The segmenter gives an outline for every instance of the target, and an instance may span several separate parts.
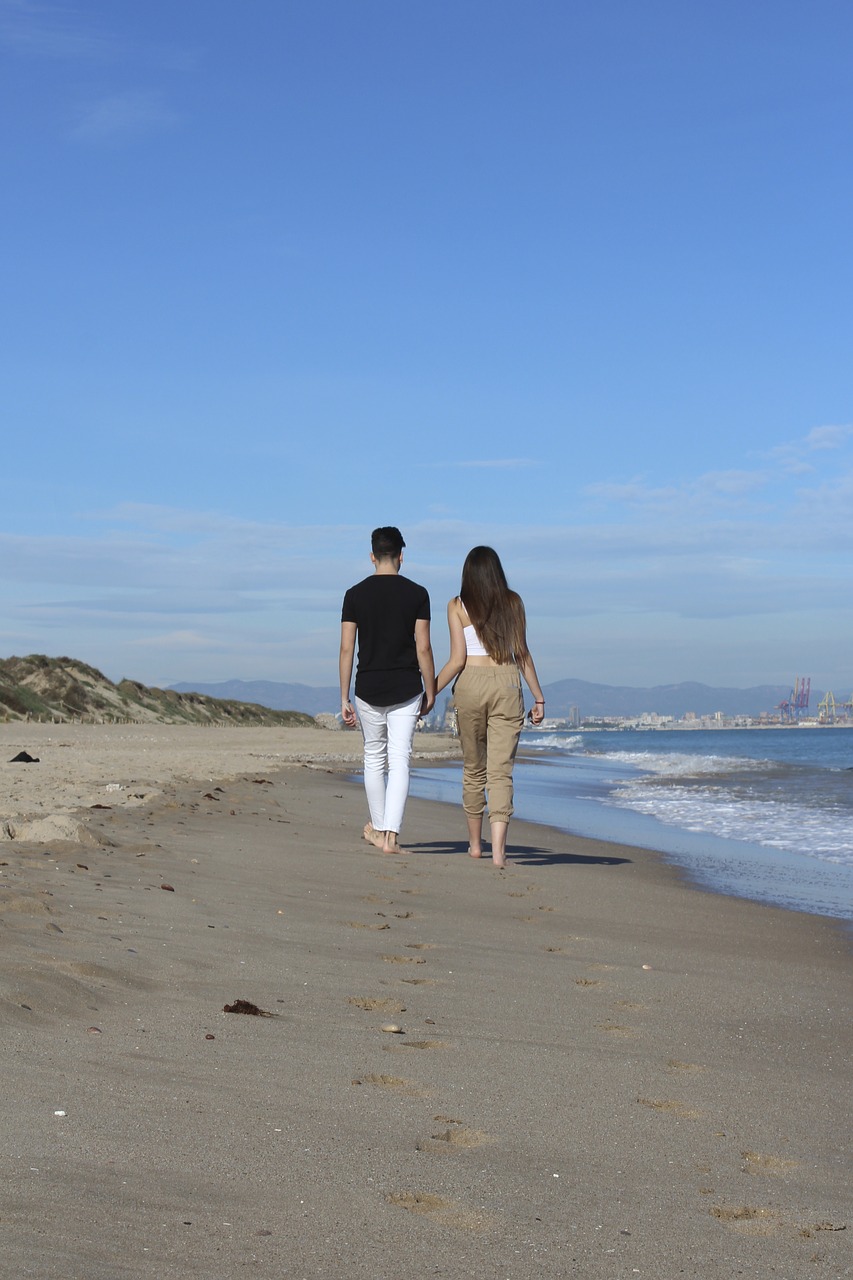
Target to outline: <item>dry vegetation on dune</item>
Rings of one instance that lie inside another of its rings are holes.
[[[43,655],[0,659],[0,721],[37,720],[52,722],[120,723],[127,722],[193,724],[311,727],[316,723],[310,715],[296,711],[275,711],[259,705],[149,687],[127,678],[115,685],[98,670],[78,660],[66,657],[51,658]]]

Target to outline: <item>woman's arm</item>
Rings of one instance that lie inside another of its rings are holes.
[[[449,659],[439,673],[436,680],[436,694],[450,684],[465,667],[467,658],[463,621],[458,598],[454,598],[448,603],[447,612],[451,651]]]
[[[524,660],[519,663],[520,670],[535,700],[534,705],[529,714],[533,724],[539,724],[544,719],[545,711],[544,696],[538,679],[532,655],[528,652]]]

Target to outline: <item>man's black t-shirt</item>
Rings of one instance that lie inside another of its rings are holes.
[[[345,594],[341,621],[357,624],[358,662],[355,684],[355,695],[373,706],[390,706],[413,699],[423,688],[418,663],[415,636],[416,620],[430,620],[430,599],[425,588],[398,574],[375,573],[349,589]]]

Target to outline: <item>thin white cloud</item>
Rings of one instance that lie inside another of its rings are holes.
[[[754,492],[767,484],[769,477],[765,471],[729,470],[721,472],[710,472],[699,477],[694,486],[695,491],[703,491],[728,497],[732,497]]]
[[[614,505],[621,505],[662,515],[682,514],[688,510],[695,516],[717,508],[738,507],[744,498],[764,488],[772,477],[764,470],[734,470],[711,472],[674,484],[663,486],[650,485],[641,475],[622,482],[601,482],[588,485],[583,491],[589,497]]]
[[[508,470],[532,468],[541,465],[537,460],[526,458],[510,458],[502,459],[493,459],[449,460],[445,462],[425,464],[432,467],[456,469],[482,469],[486,470],[495,469]]]
[[[180,652],[208,649],[217,647],[217,642],[210,637],[197,631],[179,630],[130,640],[130,644],[137,647],[153,649],[159,649]]]
[[[74,60],[100,60],[114,57],[116,46],[112,39],[94,30],[86,29],[84,17],[76,6],[41,3],[36,0],[0,0],[0,43],[20,55],[42,58]]]
[[[114,63],[128,59],[168,71],[188,71],[198,65],[199,55],[197,48],[168,43],[168,31],[158,30],[156,41],[149,41],[137,35],[132,42],[98,27],[84,8],[72,3],[50,3],[45,0],[0,0],[0,45],[18,56],[44,60],[75,62]],[[110,12],[109,6],[102,6],[108,19],[119,16]]]
[[[853,424],[823,425],[812,428],[805,436],[793,441],[786,442],[772,449],[765,455],[778,465],[787,474],[796,475],[814,472],[817,468],[816,454],[839,450],[853,437]]]
[[[76,141],[90,143],[119,142],[172,128],[180,118],[167,104],[161,91],[149,91],[127,90],[87,104],[79,108],[77,121],[70,134]]]
[[[813,428],[807,435],[804,442],[807,448],[814,450],[839,449],[849,438],[853,437],[853,425],[828,425]]]
[[[682,490],[675,486],[650,486],[643,477],[638,476],[622,482],[597,482],[586,485],[583,491],[586,495],[611,503],[638,506],[655,506],[668,505],[681,496]]]

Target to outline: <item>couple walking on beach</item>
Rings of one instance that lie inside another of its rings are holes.
[[[351,728],[360,722],[364,740],[364,781],[370,817],[364,829],[365,838],[386,854],[402,852],[398,843],[409,786],[409,763],[417,720],[431,711],[437,695],[452,682],[463,761],[463,806],[467,823],[470,856],[482,857],[482,826],[487,800],[494,865],[505,868],[507,829],[513,810],[512,770],[524,716],[521,676],[535,698],[529,718],[536,725],[544,718],[544,699],[526,637],[526,618],[522,598],[509,588],[498,554],[486,545],[473,548],[464,562],[460,592],[447,605],[451,655],[436,677],[430,634],[430,602],[427,590],[400,574],[405,543],[397,527],[374,529],[370,543],[374,573],[346,591],[342,611],[339,667],[343,723]],[[349,697],[357,642],[358,654],[354,707]]]

